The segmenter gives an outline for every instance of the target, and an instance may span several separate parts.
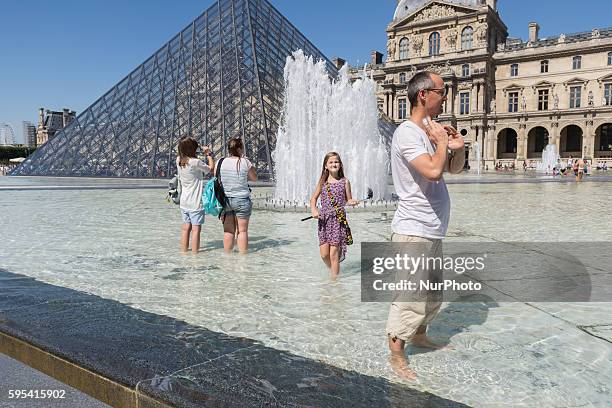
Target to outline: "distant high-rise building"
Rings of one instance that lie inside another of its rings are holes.
[[[23,132],[24,144],[29,147],[36,147],[36,136],[37,138],[36,130],[36,126],[31,122],[27,121],[23,121],[22,123],[23,127]]]
[[[56,111],[46,110],[43,108],[39,108],[39,121],[36,133],[36,145],[41,146],[49,140],[53,138],[57,132],[58,132],[68,125],[76,116],[76,112],[69,109],[64,109],[61,111]]]

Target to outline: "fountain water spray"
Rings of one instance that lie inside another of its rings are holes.
[[[558,161],[560,157],[557,148],[556,144],[548,144],[542,153],[542,160],[537,166],[537,172],[542,173],[547,173],[552,172],[553,168],[558,165]]]
[[[332,151],[338,152],[343,162],[345,175],[351,182],[353,198],[360,199],[366,196],[368,188],[372,188],[374,200],[385,198],[387,182],[388,155],[378,128],[378,109],[375,95],[377,83],[370,78],[364,76],[351,84],[346,66],[341,69],[337,80],[331,82],[323,61],[316,62],[299,50],[287,58],[284,71],[285,89],[283,112],[275,149],[272,155],[276,182],[275,199],[307,203],[315,188],[321,173],[323,159],[326,153]]]
[[[479,142],[477,141],[473,144],[474,153],[477,165],[477,174],[479,175],[481,174],[481,170],[482,164],[481,165],[482,157],[481,148]]]

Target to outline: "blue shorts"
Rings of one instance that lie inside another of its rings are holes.
[[[184,224],[200,225],[204,224],[205,213],[203,209],[198,210],[194,211],[188,211],[181,209],[181,213]]]
[[[228,205],[224,208],[224,215],[231,216],[235,216],[241,219],[249,219],[251,215],[252,211],[252,202],[250,197],[227,197],[228,201]]]

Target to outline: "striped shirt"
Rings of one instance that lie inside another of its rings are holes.
[[[250,192],[248,184],[248,172],[252,166],[251,162],[247,158],[226,157],[221,164],[220,173],[221,183],[223,184],[223,188],[227,197],[237,198],[250,197]],[[239,160],[240,162],[238,167]]]

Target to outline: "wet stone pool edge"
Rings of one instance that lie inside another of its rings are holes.
[[[215,332],[168,317],[142,311],[108,299],[41,282],[33,278],[0,269],[0,351],[64,382],[110,405],[150,407],[163,406],[302,406],[341,407],[408,406],[457,407],[465,405],[380,378],[365,375],[268,347],[251,339],[234,337]]]

